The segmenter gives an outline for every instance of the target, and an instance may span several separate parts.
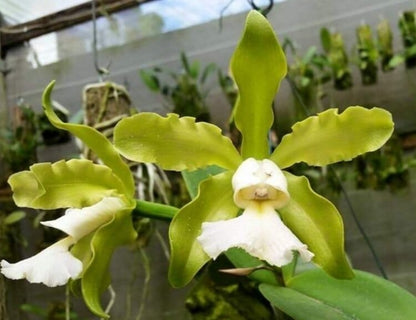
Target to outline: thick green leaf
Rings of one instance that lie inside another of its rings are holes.
[[[175,114],[170,114],[166,117],[162,117],[154,113],[141,113],[121,120],[116,126],[114,132],[114,142],[116,147],[122,155],[131,160],[141,162],[149,162],[156,163],[164,169],[181,171],[185,169],[192,170],[211,165],[216,165],[229,169],[235,169],[241,162],[241,158],[237,151],[232,144],[231,140],[221,134],[221,130],[214,125],[203,122],[195,123],[195,119],[191,117],[180,117]]]
[[[119,246],[133,242],[137,235],[133,227],[132,221],[130,213],[134,206],[134,201],[131,206],[122,211],[116,212],[113,220],[108,223],[97,230],[92,238],[91,245],[92,256],[87,267],[84,271],[81,281],[83,298],[86,304],[93,313],[103,318],[110,318],[104,311],[101,304],[100,297],[107,287],[110,282],[109,267],[114,250]]]
[[[42,100],[45,113],[52,124],[56,127],[70,132],[81,140],[99,157],[102,162],[112,169],[114,173],[124,183],[124,194],[129,197],[133,197],[135,188],[133,178],[128,166],[116,151],[110,141],[105,136],[95,129],[86,125],[67,123],[62,122],[55,113],[52,108],[51,95],[55,82],[53,80],[46,88],[43,94]]]
[[[327,272],[334,277],[339,278],[349,278],[353,277],[352,270],[346,258],[344,250],[344,234],[342,218],[334,205],[329,201],[312,190],[307,177],[298,177],[286,172],[284,172],[288,182],[288,191],[291,197],[289,204],[283,208],[278,210],[284,222],[301,241],[307,245],[309,250],[315,254],[313,262],[321,266]]]
[[[302,121],[295,124],[292,128],[292,133],[285,135],[279,145],[271,156],[271,160],[275,161],[280,168],[285,168],[302,161],[314,166],[323,166],[340,161],[346,161],[366,152],[374,151],[382,146],[389,138],[393,132],[394,126],[391,115],[388,111],[378,108],[367,109],[359,106],[348,107],[342,114],[338,114],[338,109],[329,109],[321,113],[316,116],[312,116]]]
[[[244,158],[253,157],[260,159],[268,157],[269,151],[267,135],[273,121],[272,103],[280,84],[280,82],[286,74],[287,69],[286,60],[282,49],[271,26],[265,17],[257,11],[251,11],[248,15],[244,31],[241,39],[232,57],[231,64],[232,73],[239,90],[239,98],[236,105],[235,118],[235,122],[237,127],[243,135],[242,148],[242,154]]]
[[[393,283],[371,274],[360,271],[355,271],[355,278],[351,280],[338,280],[330,277],[319,269],[303,273],[291,279],[288,283],[287,288],[274,286],[267,284],[260,285],[260,291],[270,302],[296,320],[354,320],[403,320],[416,319],[416,297]]]
[[[336,307],[328,305],[321,301],[303,294],[295,290],[285,287],[274,286],[269,284],[260,284],[259,289],[266,299],[279,309],[289,315],[295,320],[359,320],[359,318],[351,317],[347,315]]]
[[[73,159],[68,161],[61,160],[55,163],[41,163],[35,164],[30,167],[30,171],[22,171],[10,176],[8,181],[14,193],[13,198],[16,204],[21,207],[29,207],[39,209],[52,209],[72,207],[73,208],[80,208],[88,206],[98,202],[104,197],[117,193],[122,194],[124,186],[117,176],[115,176],[112,170],[105,166],[95,164],[88,160]]]
[[[171,258],[169,272],[169,280],[174,287],[180,287],[186,285],[195,275],[202,266],[210,259],[205,253],[196,238],[200,235],[202,223],[206,221],[214,221],[230,219],[236,216],[239,210],[235,205],[233,199],[233,192],[231,182],[232,172],[226,172],[211,177],[203,181],[200,185],[199,192],[196,198],[181,209],[175,216],[170,225],[169,233],[171,248]]]

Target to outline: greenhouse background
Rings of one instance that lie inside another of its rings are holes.
[[[90,3],[81,0],[60,2],[46,1],[23,1],[1,0],[0,125],[2,133],[22,125],[30,139],[21,138],[23,152],[33,152],[30,162],[51,162],[80,156],[79,140],[52,130],[53,143],[42,142],[46,136],[32,128],[25,107],[42,115],[42,92],[51,80],[57,81],[52,96],[55,108],[70,122],[82,121],[82,111],[85,105],[96,103],[86,89],[109,90],[123,106],[141,112],[154,112],[163,115],[183,109],[174,93],[175,86],[183,90],[185,104],[194,100],[196,109],[188,114],[215,124],[226,132],[230,132],[230,116],[234,91],[228,75],[230,58],[241,34],[248,10],[254,7],[267,8],[270,1],[220,0],[210,1],[163,0],[147,1],[96,1],[97,15],[93,24]],[[331,107],[343,110],[348,106],[383,107],[392,113],[395,125],[395,134],[386,147],[352,162],[336,165],[325,174],[314,168],[306,170],[300,165],[297,172],[307,175],[316,189],[335,203],[344,220],[346,253],[355,268],[383,276],[416,295],[416,174],[415,170],[416,124],[416,9],[414,1],[368,0],[345,1],[333,0],[286,0],[274,2],[267,16],[285,50],[288,61],[288,73],[274,102],[277,121],[276,132],[280,137],[289,131],[294,122]],[[168,256],[167,222],[142,221],[139,242],[116,251],[111,267],[114,304],[111,309],[112,319],[223,319],[207,316],[200,310],[213,308],[199,299],[223,308],[236,308],[234,298],[224,293],[208,298],[191,284],[181,289],[172,289],[167,280]],[[25,209],[24,217],[8,224],[5,217],[12,211],[11,192],[6,183],[10,170],[7,155],[10,135],[2,134],[1,158],[0,258],[18,260],[32,255],[56,238],[55,234],[43,231],[38,222],[50,213]],[[49,288],[24,281],[8,281],[0,275],[0,319],[53,319],[53,313],[63,312],[67,293],[65,287]],[[151,171],[156,177],[156,191],[148,193],[157,200],[166,198],[177,206],[187,200],[183,185],[175,175],[145,167],[137,169],[148,179]],[[381,67],[383,53],[377,40],[377,30],[382,21],[388,21],[392,33],[391,54],[388,66]],[[76,14],[89,16],[84,20],[36,37],[13,43],[13,39],[27,33],[76,19]],[[95,319],[84,305],[80,297],[70,297],[75,319]],[[323,39],[336,33],[342,35],[344,50],[328,46]],[[324,64],[319,58],[330,55],[339,49],[345,56],[336,62]],[[360,41],[358,29],[367,24],[372,30],[369,42]],[[129,7],[116,12],[106,12],[110,6],[119,3]],[[405,12],[412,15],[407,30],[400,22]],[[104,293],[105,302],[112,300],[111,293]],[[246,315],[234,319],[261,319]],[[73,15],[68,8],[82,8]],[[179,87],[189,80],[193,87]],[[378,52],[373,62],[371,49]],[[111,123],[104,123],[106,131]],[[26,144],[35,143],[30,149]],[[94,45],[94,22],[96,28]]]

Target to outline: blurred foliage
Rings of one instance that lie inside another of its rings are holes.
[[[348,62],[348,58],[345,47],[343,38],[341,34],[336,32],[332,33],[326,28],[322,28],[320,33],[321,43],[324,50],[327,55],[328,60],[332,70],[334,85],[335,89],[344,90],[352,87],[352,77],[351,72],[349,68]]]
[[[206,66],[202,70],[198,61],[194,61],[190,63],[185,53],[182,52],[180,56],[182,67],[179,72],[171,72],[165,71],[158,67],[156,67],[149,71],[143,70],[140,71],[140,76],[145,85],[151,90],[155,92],[159,92],[168,102],[170,111],[181,116],[190,116],[194,117],[199,121],[210,121],[210,115],[206,103],[206,97],[208,93],[206,86],[206,82],[209,76],[217,67],[212,63]],[[166,81],[167,76],[172,81]]]
[[[235,105],[237,100],[238,94],[238,89],[233,79],[229,74],[225,73],[220,69],[218,69],[218,82],[229,104],[230,108],[230,116],[228,120],[228,134],[233,143],[236,148],[240,148],[242,141],[242,136],[240,132],[237,128],[234,121]]]
[[[9,258],[13,256],[13,245],[18,243],[24,246],[28,245],[27,244],[27,239],[23,238],[18,228],[14,228],[20,221],[26,217],[26,213],[21,210],[18,210],[8,213],[5,211],[0,211],[0,258]]]
[[[34,112],[30,106],[23,104],[14,108],[14,124],[12,128],[3,130],[1,133],[0,146],[0,154],[3,160],[7,165],[11,172],[15,172],[26,169],[37,160],[36,153],[36,149],[39,144],[39,137],[37,125],[37,118]]]
[[[193,288],[185,302],[186,307],[190,313],[193,320],[217,320],[221,319],[234,320],[270,320],[275,319],[273,310],[257,289],[257,284],[245,277],[235,276],[220,272],[219,269],[230,268],[234,267],[224,256],[220,256],[218,259],[205,268],[200,277],[196,286]]]
[[[378,61],[379,56],[377,47],[375,42],[373,38],[372,32],[370,26],[366,24],[362,24],[356,29],[357,41],[357,46],[359,61],[359,68],[361,73],[362,85],[369,85],[377,83]]]
[[[21,304],[20,309],[26,313],[37,317],[37,319],[52,320],[66,320],[65,309],[65,302],[50,302],[46,308],[37,305],[29,304]],[[69,315],[69,320],[83,320],[76,313],[71,311]]]
[[[0,156],[7,166],[8,171],[2,179],[6,179],[12,173],[27,169],[29,166],[37,161],[37,147],[43,144],[49,145],[53,144],[62,143],[69,141],[70,137],[66,132],[56,129],[50,124],[45,115],[37,115],[29,105],[22,103],[13,109],[14,120],[11,128],[3,129],[0,133]],[[60,117],[67,120],[65,113],[58,110]]]
[[[405,62],[407,68],[411,68],[416,66],[416,21],[415,15],[416,17],[416,11],[406,11],[400,14],[399,19],[398,25],[401,33],[402,39],[403,44],[405,52],[404,56]]]
[[[393,70],[394,68],[393,61],[394,56],[393,43],[393,35],[390,24],[387,19],[382,19],[377,26],[377,38],[378,48],[381,60],[381,67],[384,72]]]
[[[379,150],[357,157],[354,161],[355,175],[354,179],[357,188],[362,189],[366,189],[383,190],[387,188],[391,191],[396,191],[409,185],[409,168],[416,165],[416,159],[412,158],[405,158],[400,139],[397,135],[393,135],[391,139]]]
[[[313,46],[309,48],[303,56],[299,55],[294,44],[290,39],[286,38],[283,44],[283,48],[287,56],[290,48],[290,50],[293,62],[288,64],[288,70],[287,79],[289,82],[294,97],[295,117],[295,121],[299,121],[304,119],[308,116],[323,111],[321,101],[325,95],[321,86],[331,80],[331,71],[329,62],[326,56],[317,52],[317,48]]]
[[[53,126],[49,121],[45,114],[42,112],[38,117],[37,121],[38,123],[38,128],[41,134],[42,140],[45,145],[53,145],[60,144],[68,142],[71,138],[67,131],[58,129]],[[62,107],[55,109],[55,112],[60,119],[65,122],[68,122],[68,112]]]

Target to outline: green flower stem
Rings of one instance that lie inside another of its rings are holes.
[[[136,200],[136,206],[132,213],[134,215],[151,218],[159,220],[170,221],[172,220],[174,216],[179,210],[178,208],[172,206],[154,203],[142,200]]]

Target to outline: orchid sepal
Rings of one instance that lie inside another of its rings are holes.
[[[293,125],[292,132],[284,136],[270,158],[273,161],[282,169],[302,161],[313,166],[322,166],[341,161],[347,161],[361,154],[375,150],[381,147],[390,137],[394,129],[394,125],[391,114],[386,110],[379,108],[368,109],[358,106],[349,107],[339,115],[337,109],[333,108],[308,118]]]
[[[143,112],[120,121],[116,126],[114,132],[114,144],[118,151],[129,160],[140,162],[150,162],[158,164],[162,169],[180,171],[185,170],[193,170],[213,165],[228,169],[235,169],[241,160],[239,153],[232,144],[231,140],[221,134],[221,129],[211,123],[197,122],[191,117],[180,117],[175,114],[169,114],[166,118],[153,113]]]
[[[13,199],[18,206],[39,209],[78,208],[87,207],[99,201],[106,196],[117,195],[121,195],[124,189],[123,184],[115,174],[106,166],[95,164],[88,160],[73,159],[68,161],[63,160],[53,163],[40,163],[32,165],[29,170],[19,172],[10,176],[8,180],[13,192]]]
[[[250,11],[247,17],[244,30],[240,41],[231,59],[230,65],[232,75],[237,85],[239,94],[235,108],[234,116],[236,125],[243,137],[241,151],[244,159],[251,157],[258,159],[268,158],[269,153],[268,132],[273,122],[272,104],[281,82],[287,71],[286,58],[272,27],[261,13],[254,11]]]
[[[124,189],[122,192],[128,196],[133,197],[135,189],[133,177],[128,166],[115,149],[113,145],[102,133],[91,127],[83,124],[65,123],[59,119],[59,118],[55,113],[52,106],[51,94],[55,84],[55,80],[48,84],[43,93],[42,100],[44,111],[50,122],[57,128],[65,130],[77,137],[94,152],[101,161],[110,168],[111,168],[114,174],[122,181]]]
[[[130,199],[124,208],[115,213],[112,220],[101,226],[93,235],[90,242],[91,255],[86,261],[88,264],[84,268],[81,280],[81,288],[84,300],[90,310],[95,314],[103,318],[109,318],[108,314],[103,310],[100,298],[104,290],[106,290],[110,282],[109,267],[114,250],[119,246],[132,243],[137,236],[136,230],[134,229],[131,217],[131,212],[135,206],[134,200]]]

